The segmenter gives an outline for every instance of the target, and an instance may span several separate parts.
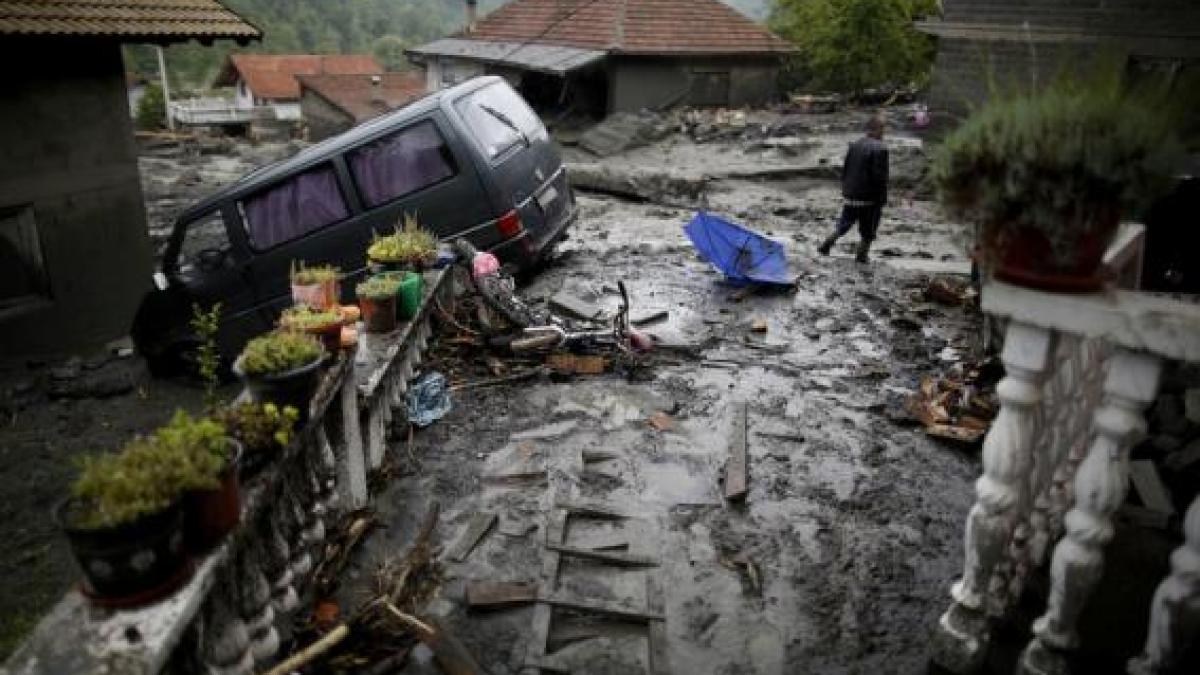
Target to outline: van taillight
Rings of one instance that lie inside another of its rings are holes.
[[[523,225],[517,211],[512,210],[502,216],[497,222],[497,228],[500,234],[505,238],[511,238],[516,236],[523,231]]]

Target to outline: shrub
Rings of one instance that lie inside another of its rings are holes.
[[[367,252],[369,258],[374,261],[395,263],[425,261],[437,255],[438,238],[430,231],[421,226],[414,215],[405,213],[402,222],[391,235],[375,237]]]
[[[214,417],[224,425],[228,431],[229,435],[241,442],[248,452],[263,452],[286,446],[291,440],[295,425],[299,417],[299,411],[293,406],[279,406],[274,403],[248,403],[224,408],[216,413]]]
[[[298,265],[294,261],[290,272],[291,282],[299,286],[313,285],[337,280],[339,276],[339,269],[331,265],[321,265],[308,267],[301,260]]]
[[[1182,146],[1176,133],[1177,116],[1163,93],[1153,89],[1130,91],[1119,77],[1112,76],[1081,82],[1063,80],[1040,92],[998,98],[984,106],[947,137],[935,152],[930,174],[943,204],[956,213],[996,227],[1033,227],[1045,233],[1056,249],[1075,237],[1063,237],[1064,231],[1087,231],[1104,224],[1124,210],[1135,209],[1163,193],[1181,157]]]
[[[358,297],[372,299],[386,299],[397,294],[399,282],[394,276],[385,276],[379,275],[372,277],[366,281],[361,283],[356,286],[356,293]]]
[[[241,368],[246,375],[264,375],[286,372],[312,363],[321,357],[323,350],[320,343],[312,337],[304,334],[285,331],[278,331],[252,339],[243,350],[241,357]]]
[[[306,305],[297,305],[284,310],[280,319],[280,326],[289,330],[304,331],[317,330],[333,324],[340,324],[344,321],[341,312],[335,309],[324,310],[314,309]]]

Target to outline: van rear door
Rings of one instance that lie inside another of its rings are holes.
[[[494,180],[501,192],[500,210],[517,209],[525,230],[539,248],[561,228],[569,214],[571,198],[566,176],[558,150],[542,122],[520,96],[504,80],[497,81],[462,96],[454,102],[454,108],[485,159],[490,163]]]

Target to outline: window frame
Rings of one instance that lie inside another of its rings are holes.
[[[337,165],[338,157],[332,156],[292,173],[288,177],[237,197],[234,201],[235,210],[241,222],[247,248],[255,255],[263,254],[304,239],[352,219],[357,215],[355,205],[347,192]],[[344,217],[309,230],[295,237],[277,242],[268,247],[259,247],[253,236],[252,225],[245,208],[245,203],[302,176],[313,172],[326,167],[333,176],[339,198],[342,200],[346,213]]]
[[[390,129],[361,142],[340,153],[350,184],[364,212],[387,207],[401,200],[411,197],[458,178],[463,172],[462,163],[454,151],[448,136],[433,115],[412,121],[397,129]],[[430,125],[441,141],[445,156],[451,169],[451,174],[439,180],[401,194],[393,196],[382,202],[373,204],[368,200],[354,169],[352,155],[368,146],[402,134],[423,124]]]

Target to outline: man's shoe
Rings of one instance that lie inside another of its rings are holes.
[[[865,264],[869,263],[868,252],[868,247],[860,244],[857,251],[856,258],[855,257],[856,262],[861,264]]]
[[[828,256],[835,241],[832,237],[825,240],[817,249],[820,254],[824,256]]]

